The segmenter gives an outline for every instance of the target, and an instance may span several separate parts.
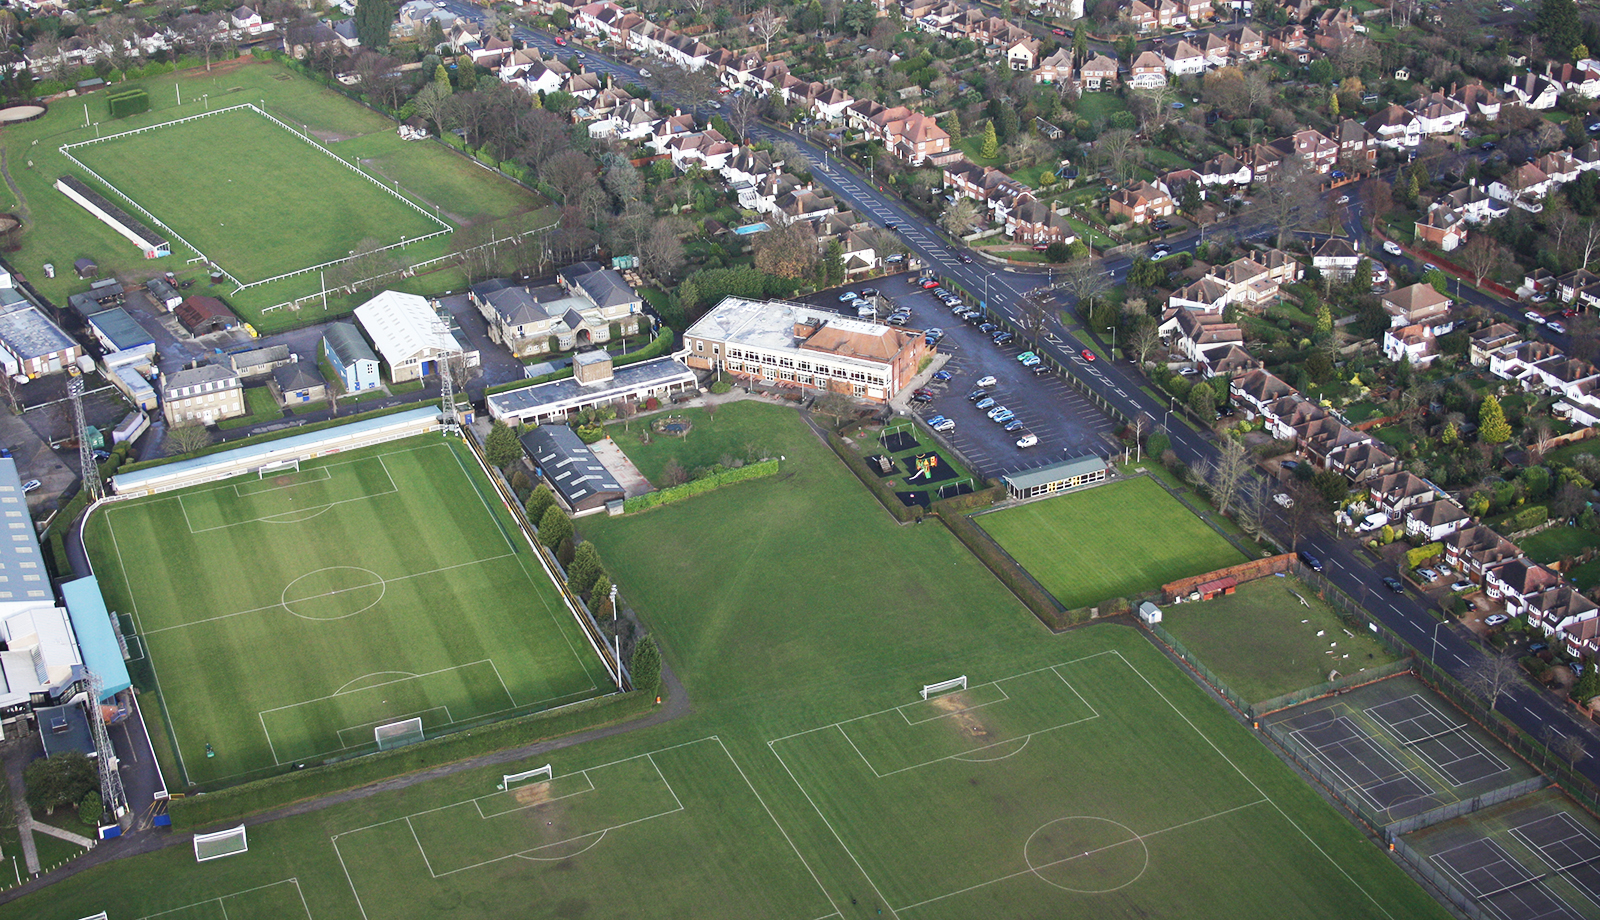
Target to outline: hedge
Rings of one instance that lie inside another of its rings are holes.
[[[1433,542],[1407,551],[1406,558],[1408,567],[1414,569],[1421,565],[1425,562],[1438,556],[1443,553],[1444,548],[1441,542]]]
[[[352,422],[415,410],[426,404],[421,402],[402,404],[272,432],[255,435],[245,438],[213,444],[191,453],[137,462],[126,466],[124,470],[128,472],[165,465],[178,461],[204,456],[238,448],[348,424]]]
[[[628,498],[624,501],[624,510],[629,513],[679,501],[717,489],[721,487],[743,481],[775,475],[779,468],[779,460],[769,459],[703,477],[684,484]]]
[[[493,752],[629,720],[654,709],[654,696],[636,691],[591,699],[564,707],[496,722],[394,749],[282,774],[218,791],[172,798],[168,811],[176,828],[192,828],[236,821],[243,817],[271,809]]]
[[[1005,498],[1006,492],[1004,485],[997,484],[980,490],[934,501],[930,510],[936,514],[963,514],[989,507]]]
[[[1518,531],[1525,530],[1545,523],[1549,518],[1548,506],[1542,505],[1531,505],[1521,510],[1510,519],[1513,530]]]
[[[865,459],[858,454],[835,432],[830,430],[825,432],[827,443],[845,464],[862,482],[874,496],[897,521],[905,523],[922,518],[923,510],[919,507],[905,505],[888,485],[868,468]]]
[[[996,544],[993,539],[965,514],[955,513],[946,514],[942,508],[938,517],[952,533],[1038,618],[1051,629],[1061,629],[1075,622],[1052,595]]]
[[[149,111],[150,105],[149,93],[141,87],[130,86],[109,91],[106,98],[110,118],[117,119]]]

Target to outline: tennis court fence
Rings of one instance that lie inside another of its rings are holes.
[[[1491,914],[1480,907],[1478,901],[1462,890],[1450,876],[1440,870],[1430,859],[1418,852],[1403,839],[1396,835],[1388,839],[1396,856],[1418,876],[1422,878],[1440,894],[1458,914],[1472,920],[1502,920],[1496,915]]]
[[[1549,777],[1538,775],[1482,794],[1443,805],[1418,814],[1398,819],[1390,823],[1385,829],[1391,840],[1401,835],[1457,818],[1539,791],[1550,785]]]

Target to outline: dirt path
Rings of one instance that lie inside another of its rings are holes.
[[[685,690],[668,663],[663,649],[663,705],[647,717],[628,723],[603,727],[563,737],[494,752],[266,811],[243,819],[245,826],[254,826],[322,810],[333,806],[361,800],[482,767],[516,762],[545,753],[666,723],[693,711]],[[193,832],[150,829],[101,843],[88,853],[73,860],[59,870],[0,893],[0,906],[92,868],[114,861],[175,846],[189,846]]]

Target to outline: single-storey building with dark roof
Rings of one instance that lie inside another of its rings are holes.
[[[1044,496],[1074,489],[1107,480],[1107,462],[1098,456],[1088,455],[1037,468],[1006,475],[1003,480],[1012,499],[1025,499]]]
[[[538,472],[549,485],[564,508],[574,516],[602,511],[609,502],[620,501],[625,497],[624,489],[612,474],[571,428],[563,425],[544,425],[536,428],[521,437],[522,446]]]
[[[153,360],[156,352],[155,338],[146,330],[123,307],[114,307],[87,316],[88,326],[106,353],[123,352],[142,352],[147,360]]]
[[[327,399],[327,385],[315,366],[305,362],[292,362],[277,367],[272,371],[270,387],[276,395],[279,403],[285,406],[316,402]]]
[[[185,298],[181,304],[173,311],[184,328],[197,337],[216,332],[236,328],[239,324],[239,320],[220,299],[202,295],[192,295]]]

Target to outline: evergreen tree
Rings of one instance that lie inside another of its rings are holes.
[[[539,540],[548,548],[554,550],[573,535],[573,524],[559,506],[551,504],[537,524]]]
[[[1216,394],[1210,383],[1201,382],[1194,385],[1189,394],[1188,403],[1192,410],[1204,420],[1208,420],[1215,414],[1216,406]]]
[[[448,70],[442,62],[436,65],[433,79],[433,83],[439,87],[443,95],[450,95],[452,91]]]
[[[603,569],[599,552],[591,542],[585,540],[576,547],[572,564],[567,567],[567,583],[570,590],[580,596],[587,596],[597,579],[603,575]]]
[[[646,636],[636,643],[630,665],[630,673],[635,689],[654,695],[660,688],[661,659],[659,651],[652,637]]]
[[[492,466],[503,469],[517,460],[521,450],[515,431],[501,421],[495,420],[485,441],[484,448],[485,457]]]
[[[548,485],[540,484],[528,498],[525,508],[528,520],[536,525],[541,521],[546,511],[552,506],[556,504],[556,500]]]
[[[1087,59],[1087,28],[1081,23],[1075,31],[1073,39],[1072,54],[1074,64],[1081,64]]]
[[[590,589],[589,595],[587,600],[591,611],[597,617],[612,613],[607,607],[612,589],[612,583],[609,577],[602,571]]]
[[[1337,93],[1330,93],[1329,98],[1329,113],[1331,117],[1337,118],[1340,114],[1340,108]]]
[[[396,6],[389,0],[358,0],[354,17],[358,41],[363,48],[374,51],[379,51],[388,47],[390,30],[396,20]]]
[[[1552,55],[1570,53],[1581,41],[1581,25],[1575,0],[1542,0],[1534,25],[1534,30]]]
[[[1497,398],[1491,394],[1485,398],[1480,410],[1479,429],[1479,436],[1484,443],[1495,445],[1504,443],[1510,439],[1512,432],[1510,424],[1506,420],[1502,407]]]
[[[950,136],[950,142],[952,146],[958,144],[962,137],[961,132],[959,116],[953,111],[947,114],[945,118],[939,121],[939,126]]]
[[[1325,303],[1319,307],[1316,316],[1316,322],[1315,331],[1318,336],[1327,336],[1332,334],[1333,330],[1333,319],[1330,307]]]
[[[979,154],[980,158],[989,159],[997,158],[999,151],[999,144],[993,119],[986,123],[984,136]]]

